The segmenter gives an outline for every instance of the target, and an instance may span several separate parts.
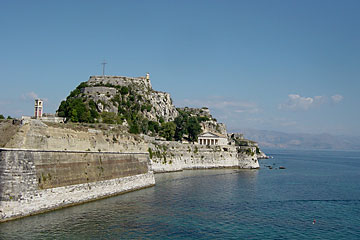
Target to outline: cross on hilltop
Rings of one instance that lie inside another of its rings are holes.
[[[104,65],[103,66],[103,70],[102,74],[103,76],[103,80],[105,80],[105,66],[107,63],[104,59],[104,62],[100,64]]]

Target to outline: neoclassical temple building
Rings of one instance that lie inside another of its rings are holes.
[[[228,141],[227,137],[221,134],[217,133],[209,132],[205,132],[198,136],[198,144],[203,145],[228,145]]]

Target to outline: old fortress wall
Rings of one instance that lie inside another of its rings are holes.
[[[100,84],[104,85],[109,84],[113,85],[124,86],[135,85],[142,86],[146,89],[151,90],[152,88],[149,77],[136,77],[116,76],[91,76],[87,83],[92,86],[102,83]]]
[[[72,129],[60,124],[45,124],[37,120],[33,120],[21,127],[0,151],[0,221],[4,221],[85,202],[137,189],[155,185],[154,172],[168,172],[189,169],[235,167],[240,168],[259,168],[256,155],[252,156],[237,152],[236,146],[210,146],[195,144],[184,144],[176,142],[160,141],[153,138],[122,133],[114,129],[102,130],[90,128]]]
[[[249,169],[260,168],[256,154],[253,155],[244,153],[239,153],[237,147],[228,145],[221,146],[217,145],[212,146],[195,144],[182,144],[177,142],[157,141],[149,145],[149,156],[152,163],[152,168],[154,172],[165,172],[180,171],[188,169],[230,168],[240,168]],[[252,147],[252,152],[256,153],[256,148]]]
[[[150,168],[148,157],[147,153],[126,153],[104,152],[66,151],[27,150],[17,149],[3,149],[0,149],[0,204],[1,208],[0,217],[0,222],[7,220],[77,204],[105,197],[154,185],[155,181],[153,173]]]

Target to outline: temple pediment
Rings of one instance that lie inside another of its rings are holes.
[[[225,136],[223,136],[220,134],[218,134],[210,132],[206,132],[201,134],[197,137],[206,138],[225,138]]]

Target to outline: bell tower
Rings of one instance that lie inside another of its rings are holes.
[[[37,119],[42,117],[43,111],[43,101],[40,99],[35,99],[35,106],[34,117]]]

